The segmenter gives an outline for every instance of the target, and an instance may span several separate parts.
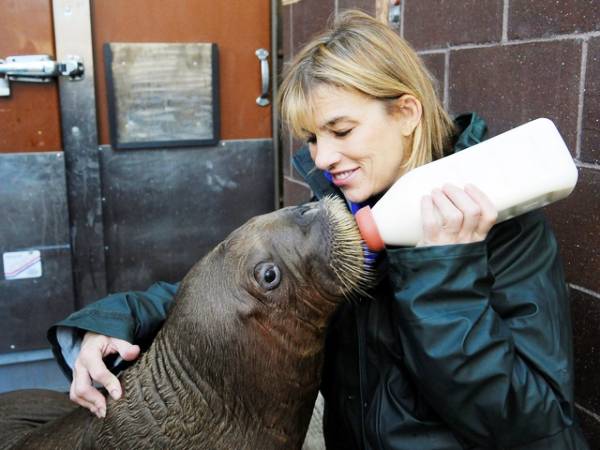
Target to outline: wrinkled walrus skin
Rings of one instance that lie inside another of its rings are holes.
[[[22,428],[0,438],[0,446],[13,442],[6,448],[43,449],[297,449],[301,447],[310,419],[319,384],[326,324],[339,303],[368,287],[370,275],[365,268],[360,238],[353,219],[340,200],[326,199],[320,202],[284,209],[252,219],[233,233],[193,267],[183,280],[167,320],[151,346],[133,366],[126,370],[121,378],[125,395],[117,401],[109,399],[106,418],[100,420],[82,408],[33,429]],[[0,417],[7,408],[18,409],[13,391],[10,406],[0,395]],[[41,397],[47,391],[37,391]]]

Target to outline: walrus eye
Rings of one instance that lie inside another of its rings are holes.
[[[270,290],[276,288],[280,283],[281,279],[281,275],[280,270],[278,266],[274,264],[269,262],[270,263],[262,263],[256,266],[254,274],[255,278],[259,285],[265,289]]]

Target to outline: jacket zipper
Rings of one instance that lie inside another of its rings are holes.
[[[359,380],[360,403],[361,419],[361,424],[362,448],[366,450],[368,448],[367,444],[365,422],[365,416],[367,404],[364,395],[365,390],[364,383],[367,378],[365,364],[366,359],[363,338],[365,334],[358,311],[359,309],[364,307],[360,301],[355,309],[355,316],[357,329],[358,349]]]

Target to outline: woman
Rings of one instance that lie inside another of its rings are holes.
[[[466,448],[583,449],[588,448],[574,417],[571,335],[567,291],[554,237],[538,211],[495,225],[496,211],[486,196],[475,187],[460,188],[444,185],[422,199],[423,239],[415,248],[388,248],[372,262],[380,275],[371,300],[342,305],[328,329],[322,389],[326,404],[324,425],[327,448],[461,449]],[[308,148],[297,153],[293,163],[318,198],[330,194],[343,196],[353,212],[363,203],[373,204],[401,175],[418,166],[481,141],[486,127],[476,115],[461,116],[453,124],[441,106],[423,64],[407,44],[386,26],[359,12],[342,13],[332,28],[308,44],[291,63],[281,87],[281,112],[293,133],[308,140]],[[118,380],[104,367],[101,357],[116,352],[126,359],[136,358],[140,344],[145,345],[159,327],[177,286],[158,284],[146,292],[115,295],[76,313],[50,330],[49,335],[65,368],[74,367],[71,399],[102,416],[105,412],[104,398],[90,385],[92,379],[102,383],[115,398],[121,395]],[[86,333],[79,353],[79,338],[86,330],[102,334]]]

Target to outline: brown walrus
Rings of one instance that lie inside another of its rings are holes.
[[[364,262],[361,239],[352,217],[339,199],[326,199],[320,202],[284,209],[252,219],[234,232],[193,267],[183,280],[168,318],[151,347],[121,378],[125,394],[119,401],[109,400],[106,419],[98,419],[82,407],[39,427],[21,427],[12,431],[0,427],[0,445],[11,442],[9,448],[35,449],[95,448],[104,449],[293,449],[301,447],[319,385],[326,324],[340,302],[365,288],[370,277]],[[0,398],[0,414],[20,409],[17,391]],[[30,408],[36,397],[43,398],[45,391],[29,391],[24,395],[23,408]]]

